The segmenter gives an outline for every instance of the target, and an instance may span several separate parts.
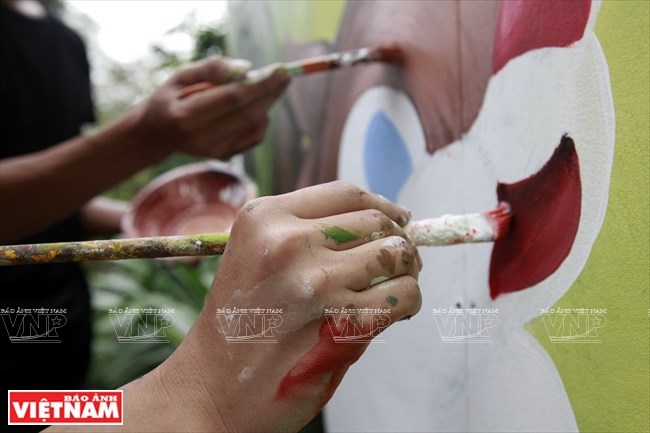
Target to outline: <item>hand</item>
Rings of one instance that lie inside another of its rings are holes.
[[[145,149],[162,159],[177,150],[196,155],[221,159],[226,159],[247,149],[263,139],[268,123],[267,111],[286,88],[289,82],[288,75],[279,72],[256,84],[244,84],[230,81],[234,70],[241,70],[241,61],[223,58],[211,58],[182,68],[167,81],[156,89],[149,99],[135,109],[131,114],[138,140]],[[205,82],[211,82],[219,85],[184,97],[183,88]]]
[[[0,243],[12,243],[46,228],[55,222],[69,217],[92,198],[149,165],[159,162],[175,151],[182,151],[202,156],[225,159],[248,148],[262,139],[268,123],[266,112],[287,85],[289,78],[276,74],[263,81],[251,85],[229,82],[233,65],[224,59],[210,59],[184,67],[155,91],[151,97],[118,120],[91,133],[80,135],[42,151],[0,160],[0,182],[2,207],[13,210],[4,214],[0,228]],[[215,82],[215,87],[183,97],[182,89],[200,82]]]
[[[296,431],[314,416],[330,398],[350,365],[360,357],[371,338],[391,324],[415,314],[420,309],[421,299],[417,279],[421,266],[417,250],[407,239],[401,227],[408,221],[408,211],[346,182],[334,182],[275,197],[257,199],[244,207],[235,221],[228,246],[203,311],[182,345],[154,374],[168,393],[168,400],[192,409],[194,426],[186,425],[181,428],[238,431]],[[233,342],[255,335],[250,341],[262,341],[268,344]],[[350,342],[349,338],[363,334],[367,337],[360,342]]]

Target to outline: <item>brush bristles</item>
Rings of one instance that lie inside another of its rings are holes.
[[[403,63],[404,59],[404,54],[401,48],[398,43],[394,42],[384,42],[372,48],[372,49],[368,56],[367,55],[368,60],[375,61],[398,64]]]
[[[491,225],[494,233],[494,240],[500,239],[508,234],[512,217],[512,210],[510,204],[506,202],[500,202],[497,208],[487,212],[484,215]]]

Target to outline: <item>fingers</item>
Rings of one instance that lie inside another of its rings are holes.
[[[389,310],[388,315],[392,323],[414,315],[420,310],[422,303],[421,292],[416,278],[409,275],[404,275],[378,284],[365,291],[359,292],[348,292],[348,298],[350,303],[360,308],[366,308]]]
[[[207,59],[183,66],[178,70],[170,80],[172,84],[181,87],[192,85],[202,82],[211,82],[215,84],[219,84],[231,81],[239,75],[242,75],[251,68],[251,63],[242,59],[234,59],[219,57],[213,57]]]
[[[270,94],[276,96],[269,98],[272,103],[286,87],[289,80],[286,74],[279,72],[273,74],[268,78],[258,83],[252,84],[244,84],[235,82],[223,84],[191,95],[179,101],[183,105],[188,117],[194,120],[195,126],[203,124],[207,122],[232,113],[236,115],[254,101],[267,98]]]
[[[313,227],[315,228],[313,242],[323,245],[330,249],[339,251],[354,248],[367,242],[391,236],[399,236],[406,239],[406,235],[402,228],[380,211],[373,209],[368,209],[330,217],[322,218],[312,223]]]
[[[315,219],[368,209],[375,209],[383,213],[402,227],[406,225],[410,218],[410,212],[406,209],[392,203],[383,197],[369,193],[346,181],[337,181],[329,183],[306,188],[282,196],[280,205],[287,211],[300,218],[309,219]]]
[[[282,86],[273,89],[270,93],[263,95],[241,109],[227,114],[223,116],[217,121],[211,118],[204,121],[203,134],[209,145],[214,145],[216,137],[231,138],[246,134],[254,127],[265,119],[270,108],[276,100],[285,90],[289,82],[285,82]]]
[[[237,154],[245,151],[256,144],[262,141],[264,137],[270,121],[266,115],[252,124],[248,131],[241,133],[235,133],[228,142],[228,144],[222,147],[218,147],[212,146],[208,148],[204,154],[209,155],[212,157],[222,159],[227,159]]]
[[[242,152],[263,139],[268,123],[267,112],[288,86],[289,81],[278,73],[263,82],[250,85],[238,83],[230,83],[208,88],[187,96],[179,101],[179,112],[183,113],[183,130],[191,132],[186,141],[185,151],[194,154],[222,159],[226,159],[237,153]]]
[[[245,110],[233,113],[212,124],[208,124],[202,133],[201,138],[196,140],[194,145],[195,151],[207,156],[223,159],[227,159],[236,154],[244,151],[258,143],[264,138],[269,122],[267,112],[286,87],[287,83],[265,97],[253,102]]]
[[[254,100],[241,110],[234,112],[222,117],[223,126],[221,130],[224,134],[235,133],[246,127],[251,120],[256,120],[266,115],[268,111],[278,98],[286,89],[288,82],[284,82],[279,86],[274,88],[269,92]],[[215,131],[217,130],[215,126]]]
[[[372,287],[368,290],[360,292],[348,292],[329,302],[330,311],[339,311],[334,314],[326,314],[326,319],[333,325],[339,328],[337,334],[344,337],[361,336],[376,336],[393,323],[413,316],[420,310],[422,303],[421,293],[416,279],[408,275],[404,275],[384,282]],[[343,342],[349,342],[355,341],[350,338],[344,338]]]
[[[390,279],[404,275],[408,275],[417,279],[420,269],[416,248],[407,240],[398,236],[393,236],[373,241],[344,252],[334,252],[336,258],[330,262],[330,274],[336,276],[342,286],[349,290],[356,291],[362,291]]]

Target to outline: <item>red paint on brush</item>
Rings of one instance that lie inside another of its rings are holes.
[[[491,297],[495,298],[500,294],[521,290],[532,286],[542,281],[554,272],[569,254],[578,229],[581,210],[581,198],[582,192],[578,157],[573,140],[569,136],[565,135],[549,160],[540,171],[528,178],[513,184],[499,184],[497,188],[498,199],[510,203],[513,214],[509,235],[496,241],[492,252],[489,277]]]
[[[566,47],[582,38],[588,21],[591,5],[591,0],[564,0],[560,1],[538,0],[503,0],[500,5],[499,15],[492,61],[493,70],[495,74],[506,65],[508,61],[530,50],[546,47]]]
[[[489,211],[484,214],[486,218],[492,227],[494,234],[494,240],[497,240],[505,236],[509,233],[509,229],[512,217],[512,209],[509,203],[505,202],[500,202],[496,209]],[[476,230],[474,228],[472,234],[475,234]]]
[[[324,58],[322,59],[310,59],[306,61],[301,61],[301,67],[303,71],[303,74],[309,74],[311,73],[325,71],[330,69],[334,69],[338,67],[337,63],[328,58]]]
[[[306,354],[301,357],[281,381],[274,397],[277,401],[288,398],[295,394],[306,394],[323,391],[318,401],[318,409],[322,408],[331,397],[338,386],[350,365],[357,361],[367,346],[365,343],[336,343],[334,339],[335,334],[339,335],[353,326],[347,318],[341,318],[338,323],[331,317],[327,317],[319,329],[319,340]]]
[[[387,63],[400,64],[405,61],[405,56],[398,42],[383,42],[373,47],[370,55],[370,59],[374,61],[378,61]]]

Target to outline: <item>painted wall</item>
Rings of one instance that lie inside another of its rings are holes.
[[[649,43],[650,3],[643,1],[615,2],[603,2],[595,30],[608,62],[616,117],[616,143],[607,214],[601,231],[583,271],[572,287],[555,305],[569,308],[584,305],[602,305],[608,307],[606,327],[602,328],[602,344],[591,346],[550,344],[541,318],[533,319],[528,328],[549,353],[560,373],[580,429],[584,431],[649,431],[649,325],[649,244],[649,117]]]
[[[551,157],[563,133],[570,132],[579,156],[582,197],[578,230],[559,266],[544,280],[522,291],[491,297],[489,284],[491,245],[453,247],[423,251],[425,267],[420,283],[426,303],[418,316],[385,332],[383,345],[373,345],[349,373],[326,411],[327,426],[334,431],[467,431],[649,431],[650,259],[648,81],[649,2],[643,1],[610,1],[588,7],[584,31],[576,38],[509,50],[493,57],[493,46],[479,48],[488,52],[463,58],[469,67],[454,69],[451,62],[434,63],[439,56],[453,56],[458,46],[473,45],[498,31],[499,2],[382,2],[383,9],[361,8],[367,18],[353,16],[350,4],[339,24],[342,3],[277,2],[268,15],[257,4],[250,16],[272,17],[277,33],[257,31],[259,56],[274,52],[287,56],[287,48],[321,38],[331,39],[338,29],[338,47],[349,48],[373,42],[372,25],[384,16],[413,24],[396,30],[379,26],[377,34],[415,44],[433,60],[421,63],[417,71],[432,78],[462,81],[480,89],[481,98],[463,102],[463,93],[443,96],[436,87],[415,88],[425,75],[411,76],[387,66],[332,73],[325,78],[296,82],[279,130],[285,130],[285,146],[312,152],[304,161],[303,184],[339,177],[350,179],[410,207],[418,219],[444,213],[486,210],[496,204],[496,183],[514,183],[538,172]],[[443,341],[437,309],[457,306],[497,311],[485,334],[490,343],[456,344]],[[479,16],[481,25],[459,33],[450,25],[451,50],[439,46],[440,36],[426,38],[428,29],[414,31],[417,14],[427,21],[427,13],[435,13],[442,22],[470,26],[472,13]],[[567,29],[562,19],[544,22],[538,10],[528,16],[512,14],[508,18],[531,27]],[[323,108],[301,118],[307,99],[313,109],[323,88],[327,90]],[[570,26],[580,21],[580,3],[568,14]],[[459,71],[483,71],[465,79]],[[251,53],[254,44],[244,42],[242,51]],[[583,332],[581,343],[566,342]],[[457,46],[452,34],[464,35]],[[361,22],[352,32],[348,26]]]

